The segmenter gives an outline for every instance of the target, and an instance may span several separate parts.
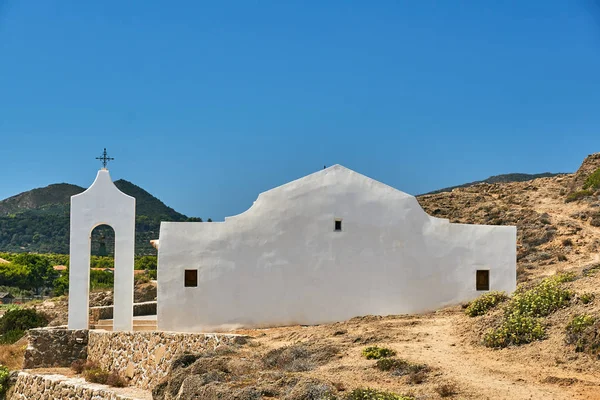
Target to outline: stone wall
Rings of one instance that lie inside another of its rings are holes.
[[[29,330],[28,335],[28,345],[25,352],[23,369],[50,367],[69,367],[73,361],[87,356],[88,330],[68,330],[64,328],[39,328]]]
[[[167,374],[171,361],[179,354],[183,352],[198,352],[214,349],[221,345],[241,344],[245,342],[246,337],[237,335],[221,334],[204,334],[149,331],[131,332],[119,332],[89,331],[88,359],[97,362],[102,369],[111,372],[115,371],[129,380],[129,384],[144,389],[151,389]]]
[[[151,397],[147,394],[130,394],[127,392],[134,392],[127,389],[112,389],[106,386],[102,385],[86,383],[82,378],[70,378],[60,375],[35,375],[24,372],[20,372],[17,378],[16,383],[9,391],[7,398],[9,400],[29,400],[38,399],[53,400],[76,399],[111,400],[149,400]]]

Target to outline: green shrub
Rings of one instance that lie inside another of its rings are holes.
[[[594,324],[595,318],[589,315],[584,314],[582,315],[576,315],[572,320],[567,326],[566,329],[568,333],[581,333],[585,328]]]
[[[23,309],[17,308],[15,309],[9,309],[0,319],[0,342],[8,344],[13,343],[20,339],[24,334],[26,330],[46,326],[48,323],[46,317],[42,314],[33,309]]]
[[[343,397],[346,400],[414,400],[414,398],[409,396],[399,395],[391,392],[379,391],[374,389],[366,388],[359,388],[354,390],[350,393]]]
[[[541,283],[529,290],[522,292],[517,292],[508,303],[505,311],[505,315],[520,314],[533,317],[544,317],[559,309],[568,305],[573,293],[561,287],[561,283],[574,279],[574,274],[561,274],[553,277],[544,279]]]
[[[423,364],[415,364],[403,359],[383,358],[378,360],[375,366],[378,369],[382,371],[391,371],[394,375],[398,376],[402,376],[423,371],[427,371],[429,369],[427,365]]]
[[[8,381],[10,373],[9,369],[6,367],[0,364],[0,398],[3,398],[8,388]]]
[[[592,302],[594,300],[595,296],[593,293],[584,293],[579,296],[579,300],[584,304],[588,304]]]
[[[583,189],[600,189],[600,168],[599,168],[587,177],[585,183],[584,181]]]
[[[465,311],[466,314],[472,317],[483,315],[487,313],[491,309],[508,299],[507,295],[503,292],[496,291],[492,291],[482,295],[478,298],[472,301],[468,306]]]
[[[574,280],[576,276],[572,273],[565,273],[544,279],[541,283],[528,290],[522,291],[518,290],[505,307],[503,319],[499,327],[489,331],[484,335],[483,342],[487,347],[505,347],[511,345],[521,345],[545,338],[545,329],[540,318],[544,317],[569,304],[574,293],[563,288],[561,284]]]
[[[598,328],[596,319],[589,315],[584,314],[582,315],[576,315],[566,327],[566,333],[565,342],[568,344],[575,345],[575,352],[587,352],[594,355],[598,355],[600,352],[600,338],[597,333]]]
[[[583,269],[583,275],[587,277],[587,276],[591,276],[600,271],[600,262],[599,264],[595,264],[590,266]]]
[[[146,273],[144,274],[138,274],[134,275],[134,283],[137,284],[149,283],[151,279],[150,280],[150,276]]]
[[[17,342],[19,340],[25,335],[25,331],[17,329],[15,330],[11,330],[1,335],[0,336],[0,344],[13,344]]]
[[[397,354],[394,350],[386,348],[382,348],[375,346],[371,346],[363,349],[362,354],[365,358],[370,359],[377,359],[391,357]]]
[[[504,319],[500,327],[489,331],[484,335],[484,344],[488,347],[492,347],[497,348],[506,347],[510,345],[521,345],[545,338],[545,330],[540,319],[521,314],[517,312],[504,317]]]
[[[89,382],[102,384],[106,384],[108,379],[109,373],[99,368],[95,368],[91,369],[85,369],[83,372],[84,378]]]
[[[593,196],[594,192],[590,190],[582,190],[577,192],[573,192],[568,195],[567,196],[565,200],[566,203],[577,201],[582,199],[586,197]]]
[[[577,275],[573,272],[563,272],[565,273],[560,273],[552,277],[548,278],[547,279],[551,281],[554,281],[558,283],[564,283],[573,281],[577,279]]]

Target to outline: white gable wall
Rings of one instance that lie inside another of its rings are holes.
[[[241,326],[265,326],[326,323],[369,314],[380,315],[421,312],[471,299],[482,293],[475,290],[475,270],[490,269],[490,289],[511,292],[516,288],[516,227],[451,224],[446,220],[431,217],[424,212],[414,197],[340,166],[335,166],[261,194],[249,211],[219,223],[161,223],[158,277],[158,329],[175,331],[199,331]],[[198,287],[184,287],[184,269],[198,269]],[[335,218],[342,218],[342,232],[334,232]]]

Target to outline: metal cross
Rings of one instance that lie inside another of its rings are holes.
[[[104,148],[103,155],[100,157],[96,157],[97,160],[101,160],[104,169],[105,168],[106,170],[106,167],[109,161],[113,161],[114,159],[115,158],[108,157],[107,154],[106,148]]]

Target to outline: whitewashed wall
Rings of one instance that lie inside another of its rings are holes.
[[[98,173],[94,182],[85,192],[71,197],[70,240],[69,292],[68,325],[69,329],[88,329],[89,311],[89,295],[91,235],[94,228],[100,225],[110,225],[115,233],[114,310],[114,330],[132,330],[133,320],[133,289],[135,230],[135,198],[122,193],[113,183],[108,170],[102,169]]]
[[[414,197],[343,167],[337,165],[261,194],[248,211],[219,223],[181,223],[165,222],[161,224],[158,269],[158,329],[170,331],[206,331],[225,328],[327,323],[369,314],[383,315],[421,312],[471,299],[481,294],[475,290],[476,269],[490,269],[490,289],[511,292],[516,288],[516,227],[451,224],[447,220],[427,216]],[[198,269],[198,287],[184,287],[184,269]],[[342,232],[334,232],[335,218],[342,218]]]

